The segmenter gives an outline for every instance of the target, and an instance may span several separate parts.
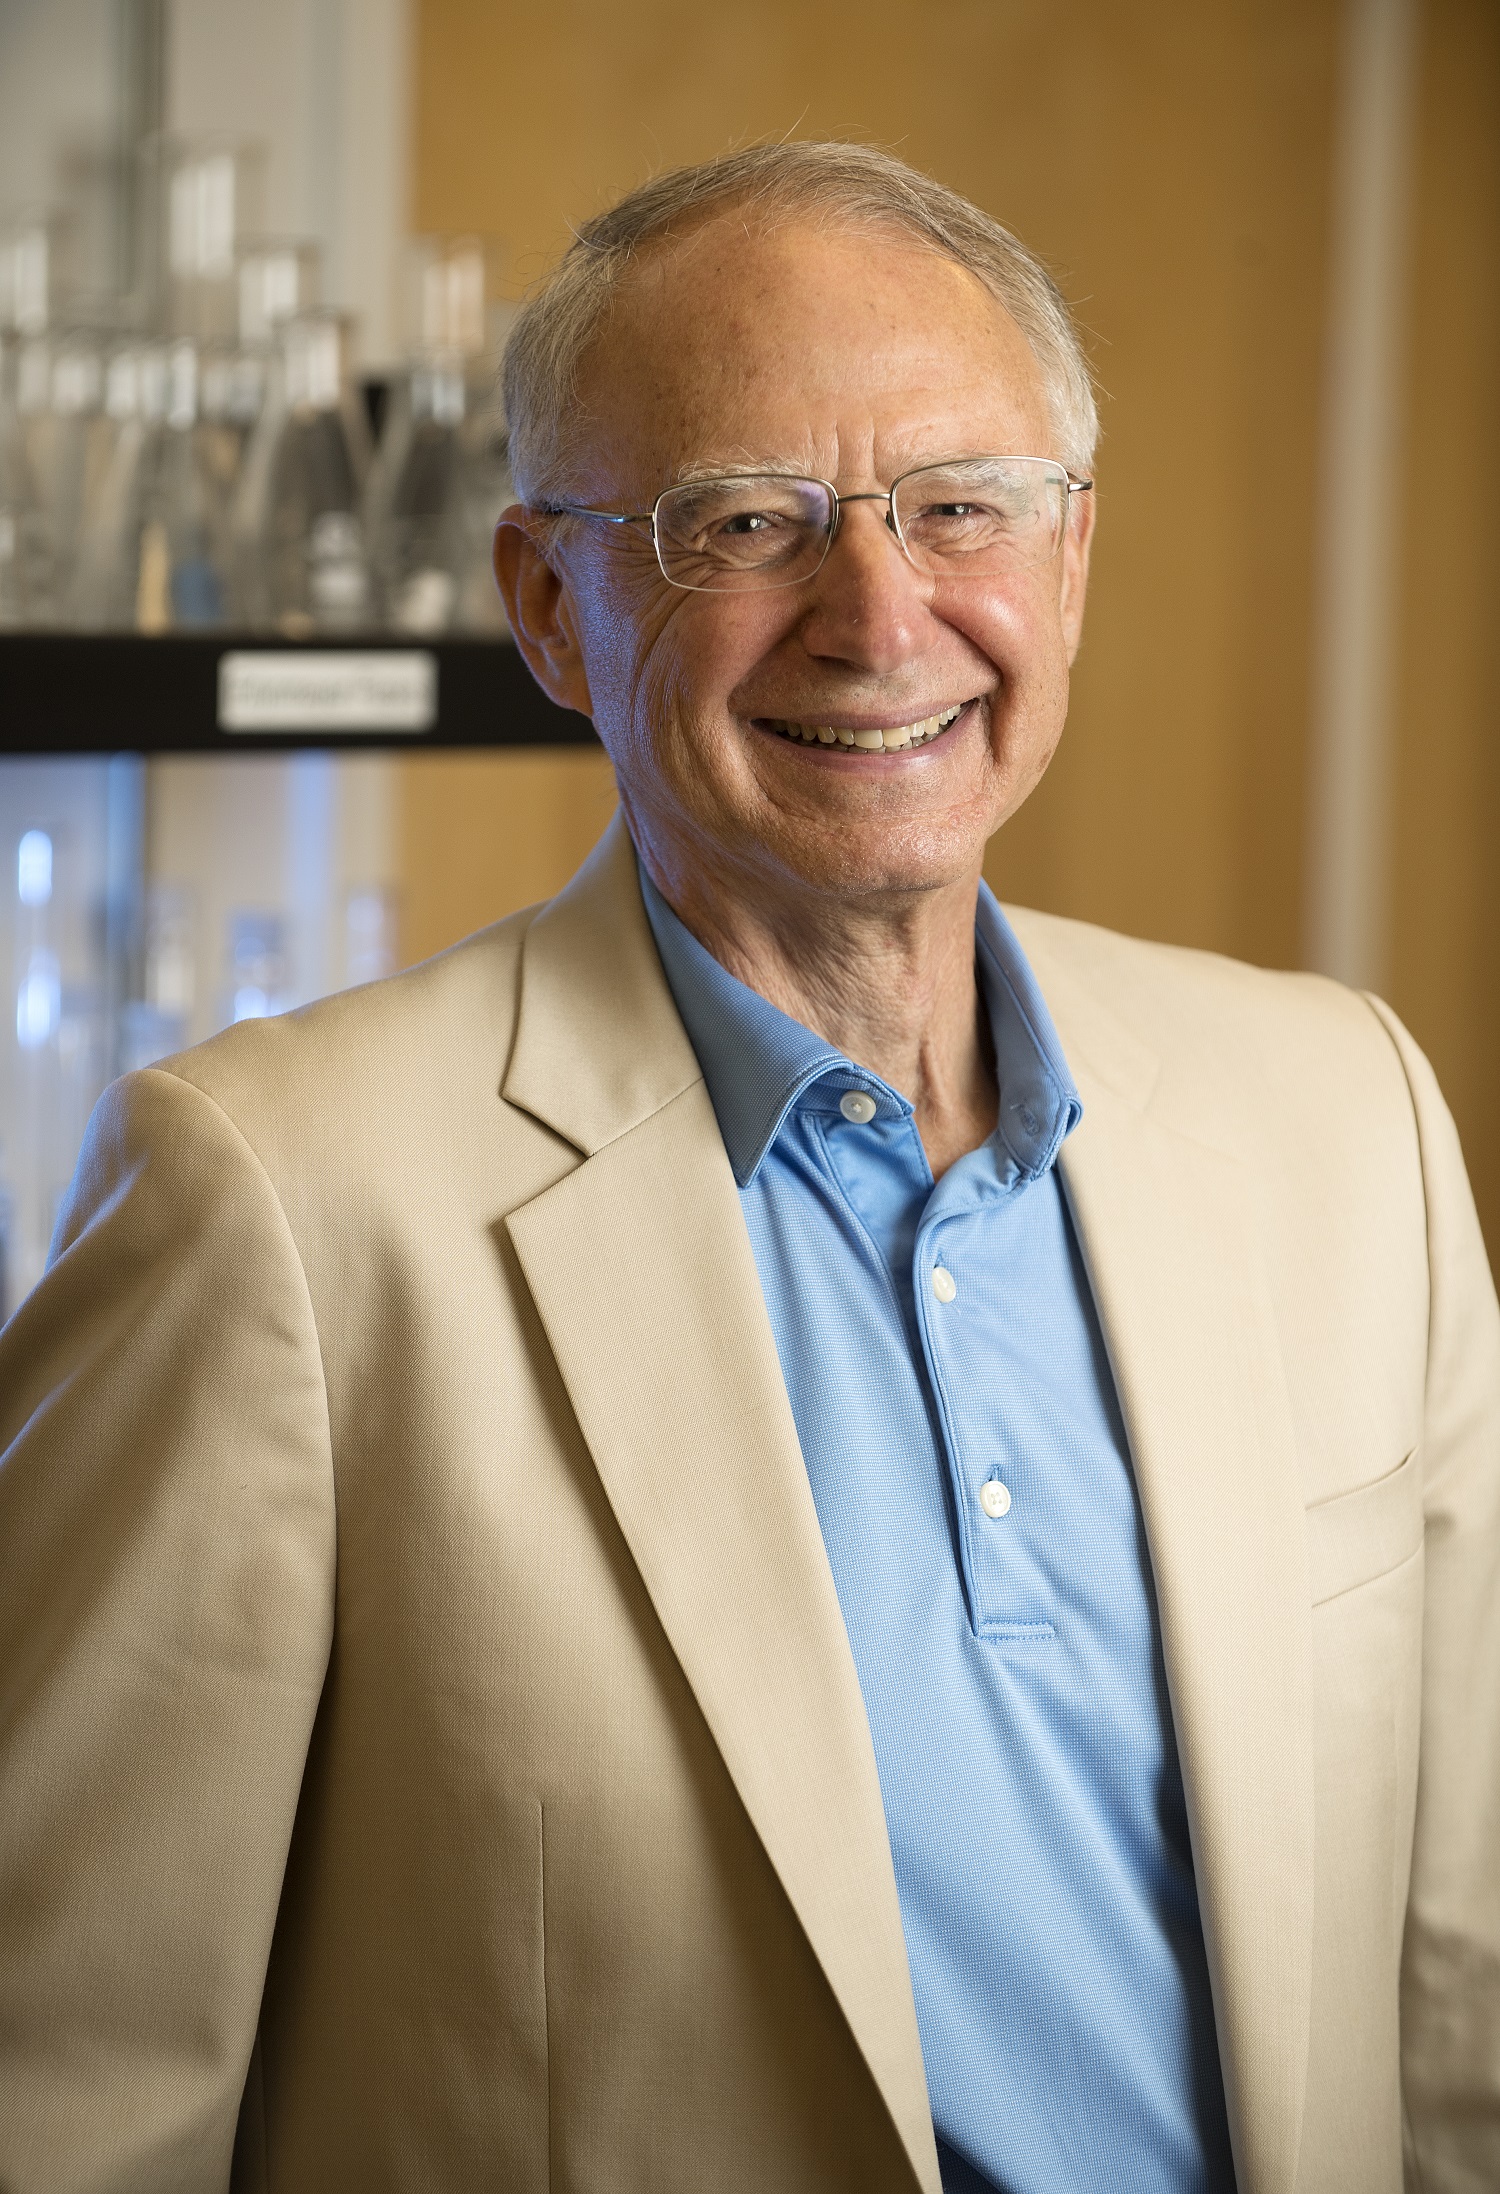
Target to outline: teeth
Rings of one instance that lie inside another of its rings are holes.
[[[958,704],[916,723],[883,729],[859,730],[781,722],[776,727],[783,736],[804,743],[838,744],[867,751],[899,751],[922,744],[936,737],[957,719],[965,704]]]

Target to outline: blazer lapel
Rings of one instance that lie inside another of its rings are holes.
[[[1111,1016],[1038,951],[1039,972],[1084,1100],[1084,1121],[1065,1147],[1062,1171],[1120,1395],[1154,1568],[1167,1674],[1183,1769],[1241,2194],[1290,2194],[1296,2176],[1308,2041],[1313,1876],[1312,1743],[1304,1519],[1277,1336],[1257,1245],[1251,1186],[1238,1163],[1144,1109],[1157,1065]]]
[[[862,1700],[737,1195],[710,1101],[668,992],[641,905],[630,843],[617,823],[586,872],[536,922],[527,940],[520,1025],[504,1093],[576,1143],[586,1162],[508,1218],[507,1227],[605,1490],[654,1605],[743,1801],[883,2095],[919,2187],[940,2194],[930,2109],[879,1785]]]

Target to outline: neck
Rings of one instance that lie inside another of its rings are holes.
[[[922,892],[846,898],[793,884],[776,894],[740,895],[692,863],[664,868],[651,844],[638,841],[651,880],[692,934],[730,973],[909,1099],[934,1178],[993,1133],[997,1121],[998,1093],[988,1021],[976,979],[974,933],[978,873]]]

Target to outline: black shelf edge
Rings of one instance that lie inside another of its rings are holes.
[[[0,755],[56,756],[72,754],[277,752],[313,748],[330,751],[593,746],[597,737],[588,718],[555,706],[542,694],[513,645],[503,640],[350,634],[297,642],[266,634],[99,635],[49,631],[0,633]],[[314,656],[346,652],[430,655],[436,665],[436,718],[426,730],[388,730],[366,727],[233,731],[222,728],[218,718],[219,664],[224,654],[257,652]]]

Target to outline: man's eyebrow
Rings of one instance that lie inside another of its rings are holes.
[[[782,476],[792,478],[809,477],[805,468],[790,460],[768,457],[738,447],[706,454],[684,462],[673,470],[671,485],[691,485],[722,478],[747,474]]]

